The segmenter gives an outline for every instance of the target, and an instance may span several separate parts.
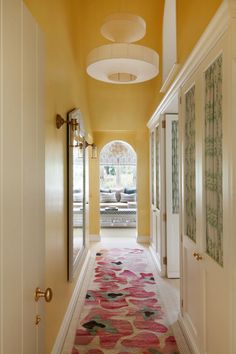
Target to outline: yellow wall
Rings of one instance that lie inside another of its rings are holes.
[[[67,263],[66,198],[66,126],[57,131],[55,124],[55,117],[58,112],[64,117],[67,111],[75,107],[80,107],[85,118],[88,131],[91,131],[84,86],[84,78],[80,68],[77,64],[76,58],[75,39],[73,35],[73,27],[74,23],[71,19],[73,11],[68,0],[25,0],[27,5],[45,33],[45,131],[46,147],[45,154],[46,172],[45,176],[46,188],[46,285],[52,287],[54,294],[53,301],[46,305],[46,353],[50,353],[69,302],[75,284],[67,283]]]
[[[137,232],[138,236],[149,236],[149,159],[148,157],[149,153],[149,139],[148,130],[134,132],[130,131],[122,132],[94,132],[94,140],[98,148],[98,157],[101,150],[107,143],[113,140],[122,140],[130,144],[134,149],[137,155],[137,182],[138,198],[137,202],[138,204],[137,219],[138,217]],[[99,206],[99,188],[100,190],[99,181],[99,158],[95,160],[91,160],[90,177],[90,234],[95,235],[99,235],[100,231]]]
[[[182,65],[189,55],[210,21],[214,15],[222,1],[223,0],[203,0],[197,1],[181,0],[177,0],[177,25],[178,57],[178,62]]]

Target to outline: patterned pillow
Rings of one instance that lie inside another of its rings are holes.
[[[121,191],[120,195],[121,193],[121,198],[120,202],[126,202],[124,203],[131,202],[135,202],[136,200],[136,193],[130,194],[122,193]]]
[[[111,193],[102,193],[101,191],[100,196],[100,202],[103,203],[116,203],[117,199],[116,201],[116,194],[115,192]]]
[[[115,192],[116,194],[116,201],[119,202],[120,202],[121,197],[120,193],[123,192],[124,192],[124,188],[120,188],[122,189],[111,189],[111,192]]]

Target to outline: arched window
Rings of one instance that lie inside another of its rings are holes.
[[[136,154],[132,147],[129,144],[122,141],[112,141],[104,146],[100,154],[100,189],[121,188],[136,188]]]

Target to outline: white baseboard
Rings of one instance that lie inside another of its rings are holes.
[[[180,272],[172,271],[168,271],[167,279],[168,278],[176,278],[174,279],[179,278],[180,278]]]
[[[101,236],[99,235],[94,234],[90,234],[89,236],[89,240],[93,242],[97,242],[101,241]]]
[[[77,302],[83,283],[87,268],[89,260],[90,260],[90,250],[88,250],[82,267],[75,287],[72,295],[66,312],[60,328],[51,353],[52,354],[60,354],[62,350],[64,343],[70,324]]]
[[[152,246],[152,244],[149,248],[151,254],[155,265],[157,268],[159,275],[163,277],[166,276],[166,270],[165,268],[162,270],[160,262],[155,251]]]
[[[144,236],[138,235],[137,238],[137,242],[142,243],[148,243],[149,245],[150,241],[150,237],[148,236]]]
[[[187,323],[184,318],[180,313],[178,317],[178,321],[180,325],[182,331],[190,349],[192,354],[201,354],[197,345],[194,340],[192,334],[191,336],[191,331],[190,331]]]

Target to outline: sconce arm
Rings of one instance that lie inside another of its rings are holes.
[[[57,113],[56,120],[56,125],[57,129],[60,129],[63,124],[68,123],[69,123],[69,122],[65,120],[58,114]]]

